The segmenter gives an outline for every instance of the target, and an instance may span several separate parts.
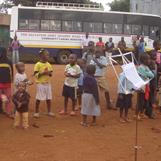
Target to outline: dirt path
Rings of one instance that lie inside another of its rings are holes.
[[[64,116],[60,116],[56,113],[63,107],[63,98],[61,95],[64,78],[63,74],[64,66],[54,65],[53,86],[53,94],[54,98],[53,103],[53,108],[56,114],[56,118],[50,118],[42,114],[40,119],[33,119],[32,116],[34,105],[35,86],[32,86],[29,90],[31,95],[30,116],[30,129],[26,131],[19,129],[13,129],[12,126],[13,121],[5,117],[0,115],[0,161],[134,161],[134,151],[135,125],[135,121],[125,125],[119,123],[118,111],[106,111],[105,108],[104,99],[101,100],[102,116],[98,120],[98,125],[95,127],[84,128],[80,126],[81,117],[79,113],[77,117]],[[138,161],[161,161],[161,130],[157,130],[161,128],[161,115],[155,120],[145,120],[139,123],[139,143],[142,147],[139,151],[139,156]],[[116,99],[117,80],[109,68],[108,73],[110,92],[114,102]],[[33,65],[27,65],[26,69],[29,76],[32,74]],[[46,112],[45,103],[42,103],[41,108],[42,113]],[[130,110],[130,114],[132,118],[134,111]],[[37,125],[37,127],[31,125]]]

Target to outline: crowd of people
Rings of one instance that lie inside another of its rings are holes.
[[[63,87],[62,95],[64,98],[64,108],[59,111],[59,115],[67,115],[69,110],[68,107],[68,102],[70,98],[72,102],[72,108],[70,114],[72,116],[76,116],[76,111],[79,110],[82,115],[81,126],[88,126],[87,117],[92,115],[93,119],[91,125],[96,125],[96,117],[101,115],[100,101],[99,97],[101,91],[104,95],[106,102],[106,108],[115,110],[120,109],[120,122],[125,123],[131,121],[128,116],[128,110],[132,105],[132,101],[134,90],[133,84],[126,79],[124,72],[120,73],[120,78],[118,84],[118,97],[116,102],[116,106],[113,104],[110,97],[109,84],[107,80],[106,74],[108,66],[108,61],[104,53],[108,50],[110,53],[114,47],[114,44],[111,37],[108,42],[104,44],[101,37],[96,44],[92,41],[88,41],[88,35],[87,33],[82,45],[83,49],[83,54],[81,59],[77,59],[77,57],[73,52],[69,57],[68,63],[65,68],[65,79]],[[7,50],[1,46],[0,48],[0,113],[4,113],[9,117],[14,117],[14,127],[22,126],[26,130],[29,126],[29,122],[28,117],[30,97],[28,90],[28,86],[34,85],[25,72],[25,64],[22,62],[16,61],[11,62],[7,56]],[[159,106],[159,112],[161,112],[161,59],[161,55],[158,51],[160,48],[160,41],[154,41],[154,50],[148,55],[143,48],[143,37],[138,37],[134,43],[135,53],[139,53],[138,59],[139,63],[137,67],[138,73],[143,80],[150,80],[150,82],[137,92],[138,98],[138,115],[135,116],[140,120],[148,117],[154,119],[155,117],[154,108]],[[47,109],[47,114],[51,117],[55,116],[51,109],[52,101],[52,84],[51,79],[53,72],[52,66],[49,62],[49,54],[47,50],[41,49],[39,52],[39,60],[35,65],[33,71],[33,77],[35,77],[36,88],[35,107],[35,112],[32,117],[39,118],[40,116],[39,109],[41,101],[46,101]],[[117,46],[123,51],[126,47],[126,43],[123,36]],[[12,44],[17,51],[19,44],[16,38]],[[14,76],[13,68],[14,63],[17,73]],[[13,94],[11,93],[12,81],[14,86]],[[159,95],[159,102],[157,105],[157,92]],[[11,105],[13,101],[14,106]]]

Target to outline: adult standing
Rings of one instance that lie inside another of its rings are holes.
[[[139,45],[138,46],[139,58],[139,62],[140,64],[140,59],[141,55],[145,52],[145,43],[143,35],[140,39]]]
[[[113,56],[112,55],[112,51],[114,48],[115,47],[113,41],[112,37],[110,37],[108,42],[105,43],[105,46],[106,56],[108,59],[108,63],[110,63],[109,57]]]
[[[105,43],[105,45],[106,51],[111,53],[115,46],[114,45],[112,37],[110,37],[108,42]]]
[[[96,44],[97,48],[98,47],[104,48],[105,45],[103,41],[102,42],[102,37],[99,37],[99,40]]]
[[[87,66],[88,65],[89,65],[91,61],[93,58],[95,48],[94,43],[93,41],[89,41],[88,46],[88,47],[87,51],[83,53],[82,59],[85,60]]]
[[[126,43],[123,36],[122,38],[121,36],[121,39],[118,44],[118,48],[120,48],[120,49],[124,54],[126,47]]]
[[[87,51],[89,41],[90,41],[89,37],[89,33],[87,31],[85,35],[85,36],[82,40],[82,50],[83,52]]]
[[[135,56],[137,61],[139,61],[139,47],[140,39],[140,35],[136,35],[138,36],[134,39],[133,44]]]
[[[17,37],[16,34],[11,44],[12,52],[12,60],[13,64],[15,64],[19,62],[19,52],[20,44],[18,40],[17,41]]]

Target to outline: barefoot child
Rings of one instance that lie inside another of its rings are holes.
[[[108,64],[107,60],[105,56],[103,56],[103,50],[101,48],[97,47],[95,51],[95,56],[94,54],[93,60],[91,60],[90,64],[91,64],[95,65],[96,69],[95,76],[96,81],[97,79],[97,83],[99,87],[104,93],[104,94],[106,101],[106,108],[108,109],[112,109],[112,104],[110,98],[108,83],[106,77],[107,66]]]
[[[81,70],[80,77],[78,79],[78,83],[77,96],[77,100],[78,102],[77,101],[78,105],[77,110],[81,109],[81,99],[83,92],[83,81],[84,77],[85,67],[86,65],[85,60],[81,59],[79,59],[78,58],[77,63],[80,67],[80,72]]]
[[[5,111],[3,111],[2,106],[2,100],[1,98],[0,101],[0,111],[1,113],[5,112],[7,116],[12,117],[11,95],[11,85],[13,77],[13,67],[12,62],[8,59],[7,55],[7,51],[6,48],[2,47],[0,47],[0,99],[1,97],[1,95],[8,97],[6,98],[7,100],[5,104]]]
[[[81,123],[82,126],[87,126],[87,116],[92,116],[93,118],[92,124],[95,125],[96,123],[96,116],[100,116],[99,98],[98,89],[97,83],[94,77],[95,71],[96,70],[94,65],[88,65],[86,69],[86,73],[87,73],[84,78],[83,87],[84,92],[82,96],[82,104],[81,113],[83,117],[83,119]]]
[[[141,119],[145,117],[145,115],[143,114],[145,114],[150,118],[152,114],[152,105],[150,103],[150,88],[148,83],[138,94],[138,113],[139,113],[138,117],[140,117],[137,119]],[[140,76],[144,80],[149,80],[154,78],[154,75],[152,71],[150,70],[148,66],[150,62],[150,58],[148,54],[146,53],[142,53],[140,57],[140,61],[141,63],[139,67],[138,68],[138,72]]]
[[[75,109],[77,94],[76,89],[77,91],[78,83],[78,79],[80,76],[81,71],[79,66],[75,63],[77,63],[77,58],[75,54],[71,54],[69,57],[69,63],[70,64],[66,65],[65,72],[65,76],[66,76],[63,88],[63,94],[62,94],[64,97],[64,110],[62,110],[58,113],[62,115],[67,114],[68,99],[70,98],[72,101],[72,110],[70,114],[71,116],[75,116],[76,112],[75,114]]]
[[[48,62],[49,56],[49,54],[47,50],[41,49],[39,53],[40,59],[40,61],[36,63],[35,67],[34,68],[34,74],[36,78],[37,89],[36,98],[36,105],[34,117],[38,118],[39,116],[39,111],[40,101],[46,101],[47,104],[48,116],[54,116],[54,115],[51,111],[51,106],[52,94],[52,90],[50,81],[50,77],[52,77],[52,71],[53,73],[52,65]]]
[[[22,127],[25,129],[27,129],[29,127],[28,120],[29,101],[30,97],[28,93],[26,91],[26,83],[24,82],[19,82],[17,85],[17,90],[15,94],[13,95],[13,99],[12,99],[14,104],[16,108],[15,118],[14,123],[14,127],[19,127],[22,123]]]
[[[118,98],[117,100],[116,107],[119,107],[120,109],[120,122],[125,123],[125,122],[129,122],[130,121],[128,117],[128,111],[132,104],[132,94],[133,84],[129,81],[126,79],[124,72],[120,73],[118,87]]]

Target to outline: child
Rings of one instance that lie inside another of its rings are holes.
[[[107,68],[108,63],[106,58],[107,57],[103,56],[103,50],[101,48],[97,47],[95,51],[95,56],[92,61],[91,59],[90,65],[91,64],[95,65],[96,68],[95,77],[97,81],[97,83],[101,90],[103,90],[105,96],[106,102],[106,108],[108,109],[112,109],[112,103],[111,103],[109,91],[108,84],[105,74],[106,74]]]
[[[96,116],[100,116],[99,98],[98,89],[97,83],[94,77],[95,71],[96,69],[94,65],[88,65],[86,69],[86,73],[87,73],[85,77],[84,76],[83,87],[84,92],[82,96],[82,104],[81,113],[83,117],[83,121],[81,123],[82,126],[87,126],[87,116],[93,116],[92,126],[96,124]]]
[[[21,123],[22,120],[22,126],[25,130],[26,129],[29,127],[28,120],[28,113],[29,101],[30,97],[28,93],[26,91],[26,86],[25,82],[19,82],[19,84],[17,86],[17,91],[13,96],[13,102],[16,108],[15,119],[14,123],[14,127],[19,127]]]
[[[12,117],[11,100],[11,85],[13,77],[13,66],[11,62],[7,57],[7,52],[6,48],[2,47],[0,47],[0,98],[2,94],[6,96],[7,96],[7,100],[8,100],[6,103],[5,107],[5,111],[7,116]],[[2,99],[0,99],[0,111],[1,113],[5,112],[2,110]]]
[[[158,93],[159,97],[159,104],[158,102],[159,106],[159,112],[161,115],[161,77],[159,77],[158,85],[159,91]]]
[[[132,93],[133,85],[130,81],[129,82],[126,78],[124,73],[122,72],[119,77],[119,81],[120,79],[118,86],[118,97],[116,105],[116,107],[119,107],[120,109],[120,122],[124,123],[126,122],[130,122],[129,118],[128,117],[128,111],[132,104]],[[124,114],[124,118],[123,116],[123,112],[125,112]]]
[[[148,117],[151,117],[152,113],[152,104],[151,106],[149,99],[150,101],[150,88],[148,83],[144,88],[145,89],[140,90],[140,92],[138,92],[138,112],[139,116],[138,114],[138,119],[144,118],[144,111],[145,113]],[[150,62],[150,58],[148,54],[144,53],[140,56],[140,61],[141,63],[139,67],[138,68],[138,72],[140,76],[141,76],[143,80],[147,80],[152,79],[154,78],[154,74],[153,73],[149,68],[148,66]]]
[[[69,97],[72,101],[72,110],[70,114],[71,116],[75,116],[76,115],[75,111],[76,97],[77,97],[76,94],[77,93],[76,90],[78,86],[78,79],[80,76],[81,71],[79,66],[76,64],[77,60],[77,58],[75,54],[71,54],[69,57],[69,63],[70,64],[66,65],[65,72],[65,76],[66,76],[64,85],[63,90],[63,94],[62,94],[64,97],[64,110],[62,110],[58,113],[62,115],[67,114],[67,109],[68,101]]]
[[[46,101],[47,104],[48,116],[54,116],[54,113],[51,112],[51,106],[52,94],[52,90],[50,82],[50,77],[52,77],[52,71],[53,73],[52,65],[48,62],[49,56],[49,54],[47,50],[41,49],[39,53],[40,59],[40,61],[36,63],[35,67],[34,68],[34,74],[36,78],[37,87],[36,100],[36,105],[34,117],[37,118],[39,118],[39,111],[40,101]]]
[[[19,82],[25,82],[27,86],[28,85],[32,85],[32,82],[27,79],[27,76],[25,72],[25,64],[22,62],[18,62],[15,67],[16,67],[17,72],[15,76],[14,82],[15,86],[15,90],[17,90],[17,85],[18,87]]]
[[[78,58],[77,63],[80,67],[80,72],[81,70],[80,77],[78,79],[78,87],[77,92],[78,106],[77,110],[79,110],[81,107],[81,99],[83,92],[83,81],[85,69],[86,64],[84,60],[83,59],[79,59]]]

